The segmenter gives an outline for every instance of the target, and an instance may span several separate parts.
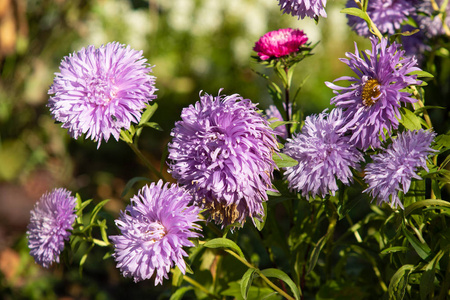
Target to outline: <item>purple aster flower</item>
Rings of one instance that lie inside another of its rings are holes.
[[[63,123],[62,127],[68,129],[70,135],[76,139],[86,132],[86,137],[98,142],[98,148],[103,140],[108,141],[111,135],[118,140],[122,128],[129,129],[131,122],[138,123],[141,117],[141,113],[149,101],[156,98],[154,83],[155,77],[148,74],[152,70],[142,55],[142,51],[137,51],[115,42],[97,48],[90,46],[64,58],[60,66],[60,73],[55,73],[56,77],[48,92],[55,95],[50,97],[48,105],[55,120]]]
[[[248,99],[244,99],[236,94],[229,96],[220,95],[216,97],[206,94],[200,97],[200,101],[182,110],[181,121],[176,122],[175,127],[171,133],[173,139],[169,146],[170,172],[175,179],[192,191],[197,205],[207,209],[215,221],[224,225],[232,224],[237,221],[242,224],[247,216],[259,218],[264,214],[262,203],[268,199],[266,191],[271,189],[271,179],[275,164],[272,155],[278,148],[274,133],[262,115],[258,113],[257,106]]]
[[[414,16],[416,10],[415,6],[416,2],[415,0],[372,0],[368,2],[367,9],[367,13],[382,34],[394,34],[396,30],[400,29],[401,23],[407,20],[409,16]],[[371,34],[367,25],[366,21],[359,17],[351,15],[347,15],[348,21],[348,25],[359,35],[369,37]],[[354,0],[348,0],[346,7],[357,7]]]
[[[276,119],[278,119],[271,122],[283,121],[285,121],[284,120],[281,114],[275,105],[270,105],[268,109],[265,110],[265,113],[268,120],[276,118]],[[287,134],[287,129],[285,125],[280,125],[282,126],[279,126],[274,129],[278,136],[283,137],[281,138],[286,139],[288,135]],[[290,102],[289,105],[292,112],[292,106]],[[282,104],[285,106],[285,103]]]
[[[351,81],[351,85],[347,87],[341,87],[329,82],[324,83],[329,87],[333,89],[336,96],[331,99],[331,103],[345,110],[343,114],[346,122],[342,129],[350,131],[351,137],[350,142],[355,143],[357,147],[364,150],[370,147],[377,148],[380,144],[380,134],[385,140],[384,131],[389,136],[393,128],[398,128],[399,109],[402,104],[417,102],[408,92],[400,91],[411,85],[421,84],[416,75],[407,75],[412,72],[420,69],[416,67],[418,61],[413,57],[403,58],[405,51],[400,49],[401,45],[394,43],[388,46],[386,38],[377,44],[377,38],[371,37],[372,51],[368,50],[359,54],[358,49],[355,42],[355,54],[346,52],[347,59],[340,59],[355,72],[356,77],[342,76],[334,81],[345,80]]]
[[[303,196],[308,198],[310,193],[313,198],[317,195],[324,197],[331,192],[333,196],[338,188],[336,180],[340,180],[343,184],[348,185],[353,181],[353,175],[350,168],[359,169],[359,162],[363,160],[363,154],[349,143],[350,137],[344,135],[338,132],[344,121],[342,118],[343,113],[341,109],[335,108],[329,114],[325,111],[318,115],[314,115],[306,117],[302,132],[291,139],[288,139],[283,152],[298,161],[298,165],[286,168],[284,175],[288,182],[291,190],[301,191]]]
[[[131,204],[127,206],[125,211],[122,211],[116,224],[121,231],[121,235],[110,236],[115,248],[114,257],[124,277],[132,277],[135,282],[151,278],[155,272],[155,285],[160,284],[167,275],[172,267],[177,266],[185,275],[186,265],[183,257],[188,256],[182,247],[191,247],[195,245],[188,239],[202,236],[193,230],[200,230],[200,226],[193,222],[201,221],[198,217],[200,209],[195,206],[188,206],[192,200],[192,195],[183,188],[173,184],[164,183],[160,180],[157,184],[153,183],[142,188],[137,195],[130,199]]]
[[[293,16],[298,16],[299,20],[300,18],[304,19],[306,16],[312,18],[316,19],[320,16],[326,18],[327,16],[325,9],[326,4],[326,0],[278,0],[279,2],[280,10],[283,10],[283,13],[291,14]]]
[[[417,10],[421,13],[416,16],[416,21],[420,29],[427,38],[432,38],[436,36],[443,35],[445,34],[445,32],[442,19],[433,15],[437,12],[433,8],[431,1],[423,1],[419,4]],[[444,23],[450,28],[450,5],[447,4],[445,12],[445,16]],[[441,7],[444,1],[442,0],[435,0],[436,4]]]
[[[53,262],[59,263],[59,256],[64,247],[64,241],[69,239],[71,234],[72,226],[76,218],[75,210],[76,202],[76,198],[71,196],[71,192],[63,188],[55,189],[51,192],[43,194],[40,199],[35,205],[31,213],[30,223],[27,228],[28,244],[31,256],[33,256],[36,262],[47,269]]]
[[[276,57],[277,58],[289,55],[298,52],[300,47],[306,43],[308,39],[306,35],[301,30],[295,29],[287,28],[268,32],[261,37],[255,44],[253,50],[258,52],[258,55],[261,60],[267,60],[272,57]]]
[[[431,47],[427,44],[428,40],[426,36],[424,35],[424,31],[421,30],[409,36],[403,36],[401,37],[403,49],[405,50],[405,57],[410,57],[415,56],[419,63],[424,60],[424,52],[431,51]],[[415,28],[409,25],[405,25],[407,26],[403,26],[402,31],[413,31]]]
[[[363,191],[369,193],[372,197],[377,199],[377,204],[379,205],[384,202],[390,202],[390,205],[395,208],[399,206],[403,209],[403,205],[398,196],[398,192],[401,191],[405,194],[409,191],[412,178],[421,180],[421,177],[416,174],[418,168],[422,168],[428,171],[426,161],[428,155],[436,151],[429,147],[435,136],[435,132],[421,130],[417,131],[408,131],[400,134],[386,150],[375,155],[371,156],[373,162],[368,164],[365,169],[365,175],[364,179],[369,187]]]

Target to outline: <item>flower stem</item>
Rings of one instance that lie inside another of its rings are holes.
[[[249,268],[255,269],[258,274],[270,287],[276,291],[281,295],[287,299],[290,300],[295,300],[295,299],[277,286],[271,281],[258,269],[249,263],[243,258],[233,251],[228,249],[224,249],[225,251],[233,256]]]
[[[210,297],[215,299],[219,299],[219,298],[210,292],[202,285],[195,280],[185,275],[183,275],[183,280],[184,280],[198,289],[205,293]]]
[[[290,88],[291,80],[289,77],[289,69],[286,65],[284,68],[284,70],[286,75],[285,94],[285,105],[286,117],[286,121],[289,122],[291,113],[290,110]],[[287,123],[289,124],[286,124],[288,137],[291,137],[291,131],[290,133],[291,124]]]
[[[144,164],[152,173],[165,182],[166,181],[163,176],[151,163],[142,153],[137,147],[134,143],[131,143],[127,142],[127,143],[133,151],[141,160]]]
[[[367,18],[370,22],[369,21],[370,29],[371,27],[373,33],[381,40],[383,39],[383,36],[376,26],[375,24],[367,13],[368,12],[364,11],[363,7],[361,2],[357,0],[355,0],[355,2],[359,8],[363,11]]]

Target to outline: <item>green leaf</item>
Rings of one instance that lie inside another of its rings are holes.
[[[160,125],[158,123],[154,122],[148,122],[138,125],[141,127],[149,127],[155,129],[159,131],[164,131]]]
[[[399,121],[406,129],[413,130],[417,130],[422,128],[420,118],[414,114],[414,113],[407,109],[403,107],[401,109],[400,107],[401,118]]]
[[[370,23],[370,19],[368,18],[367,14],[360,9],[358,8],[353,7],[349,8],[346,8],[340,11],[340,13],[343,13],[359,17],[363,19],[368,23]]]
[[[296,166],[298,163],[298,161],[283,153],[276,152],[275,154],[274,152],[272,157],[276,164],[278,168],[282,168]]]
[[[144,177],[133,177],[133,178],[129,180],[125,186],[123,191],[121,195],[121,197],[124,197],[134,185],[136,183],[140,181],[144,181],[151,182],[151,179]]]
[[[257,269],[251,268],[249,268],[244,274],[241,280],[240,284],[242,297],[246,300],[247,298],[248,292],[255,274],[256,270]]]
[[[234,242],[228,239],[224,238],[215,238],[203,244],[204,247],[211,248],[229,248],[235,251],[240,256],[245,259],[245,257],[242,251],[238,245]]]
[[[404,212],[404,216],[406,217],[410,214],[417,209],[422,208],[428,206],[435,206],[450,207],[450,202],[444,201],[445,200],[431,199],[427,199],[429,200],[424,200],[413,203],[405,208]]]
[[[310,257],[309,262],[307,273],[308,274],[313,270],[318,260],[320,253],[322,249],[326,243],[330,235],[330,232],[328,232],[321,238],[320,238],[313,250]]]
[[[448,133],[446,134],[442,134],[436,137],[435,140],[436,146],[438,149],[443,148],[450,148],[450,134]]]
[[[404,265],[400,268],[397,271],[392,277],[389,286],[388,290],[390,299],[402,299],[405,293],[408,282],[408,278],[411,272],[414,268],[414,266],[409,264],[408,265]]]
[[[410,249],[408,247],[398,246],[393,246],[395,247],[390,247],[385,249],[380,252],[381,255],[384,255],[397,252],[406,252]]]
[[[82,200],[78,193],[77,196],[77,200],[76,209],[76,215],[81,218],[83,209],[87,207],[92,201],[92,199],[87,200],[83,202],[81,202]]]
[[[110,200],[111,199],[106,199],[97,204],[94,208],[92,212],[90,220],[90,224],[93,224],[95,222],[97,215],[106,203],[107,204]]]
[[[267,216],[267,203],[265,202],[262,203],[264,215],[262,217],[262,221],[260,221],[256,218],[253,219],[255,223],[256,228],[260,231],[263,229],[266,222]]]
[[[434,76],[434,75],[428,72],[421,70],[418,70],[414,71],[408,74],[411,75],[417,75],[418,77],[422,77],[433,78]],[[417,29],[414,33],[418,31]]]
[[[179,300],[183,299],[184,294],[189,291],[192,290],[193,290],[193,286],[184,286],[179,288],[178,288],[171,296],[169,300]]]
[[[402,231],[405,236],[416,252],[423,260],[427,259],[431,253],[431,249],[429,247],[426,243],[422,243],[412,234],[409,231],[405,226],[402,226]]]
[[[292,291],[295,298],[296,299],[300,299],[301,293],[301,292],[289,276],[284,272],[278,269],[270,268],[260,271],[260,272],[267,277],[271,277],[279,279],[283,281],[289,286]]]
[[[149,121],[156,111],[158,107],[158,104],[156,103],[151,103],[153,104],[148,104],[147,103],[146,108],[142,115],[140,120],[139,125],[141,125]]]

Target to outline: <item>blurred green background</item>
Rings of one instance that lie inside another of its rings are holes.
[[[104,261],[94,253],[86,265],[84,277],[80,278],[77,271],[57,266],[48,271],[37,266],[29,255],[24,235],[29,218],[29,211],[44,192],[55,187],[65,187],[80,194],[83,199],[113,199],[105,208],[114,216],[125,207],[131,194],[121,197],[126,182],[134,176],[149,176],[126,145],[112,139],[97,150],[97,144],[90,140],[74,140],[52,119],[46,106],[48,99],[47,91],[63,57],[89,45],[99,46],[114,41],[131,45],[135,50],[143,50],[156,78],[158,111],[152,120],[160,124],[165,132],[146,129],[140,141],[140,147],[155,165],[159,166],[172,127],[179,118],[182,108],[198,100],[200,90],[215,95],[223,88],[222,94],[239,94],[260,104],[262,110],[271,103],[265,81],[252,70],[274,75],[251,60],[253,44],[266,32],[288,27],[303,29],[312,43],[320,41],[314,51],[315,55],[298,64],[294,78],[294,87],[307,78],[300,94],[299,103],[306,114],[317,113],[328,107],[332,92],[323,83],[351,73],[347,66],[339,61],[346,51],[354,51],[354,40],[360,44],[360,49],[367,49],[368,41],[356,36],[346,25],[346,16],[338,12],[346,5],[344,0],[328,1],[327,9],[328,19],[321,18],[318,24],[311,20],[300,20],[289,15],[281,15],[277,0],[151,0],[147,1],[109,0],[1,0],[0,6],[0,293],[4,299],[103,299],[163,295],[164,288],[153,288],[153,280],[136,284],[122,278],[111,259]],[[445,111],[435,115],[442,124],[448,119]],[[440,95],[448,96],[448,84],[441,84]],[[443,133],[445,127],[438,127]]]

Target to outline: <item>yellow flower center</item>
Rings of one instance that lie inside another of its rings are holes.
[[[362,91],[362,101],[364,105],[369,107],[375,104],[378,100],[381,92],[380,91],[380,86],[379,82],[375,79],[369,79],[364,85]]]

